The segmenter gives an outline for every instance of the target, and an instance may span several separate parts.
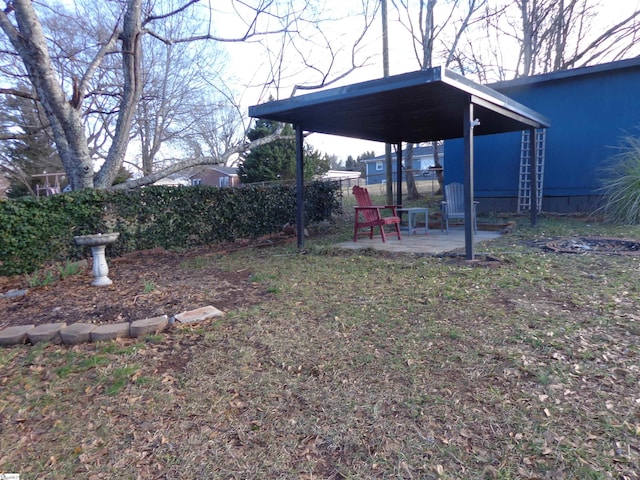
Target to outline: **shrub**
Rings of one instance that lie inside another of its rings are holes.
[[[640,137],[626,136],[620,153],[611,159],[611,163],[602,171],[602,186],[600,190],[604,196],[604,205],[601,209],[604,213],[606,219],[613,222],[631,225],[640,223]]]
[[[244,238],[252,238],[280,231],[284,224],[296,222],[296,189],[294,185],[277,184],[268,186],[248,186],[240,188],[218,188],[205,186],[187,187],[165,187],[155,186],[129,191],[112,191],[86,190],[42,198],[29,197],[0,202],[0,275],[31,273],[50,261],[80,258],[88,252],[75,244],[72,236],[116,231],[121,233],[118,240],[107,248],[110,255],[120,255],[131,251],[159,247],[168,249],[185,248]],[[339,184],[335,182],[314,182],[305,187],[305,216],[308,222],[317,222],[328,219],[339,210]]]

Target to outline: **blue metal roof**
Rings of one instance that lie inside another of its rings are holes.
[[[430,69],[393,76],[253,106],[249,108],[249,116],[299,125],[303,130],[397,144],[401,142],[415,143],[463,137],[463,117],[467,115],[469,105],[474,105],[474,115],[481,123],[474,128],[474,135],[482,135],[536,128],[549,127],[549,121],[540,114],[487,87],[471,81],[443,67],[435,67]]]
[[[537,85],[549,82],[554,82],[567,80],[571,80],[576,77],[580,77],[594,75],[607,75],[613,72],[631,69],[636,70],[640,68],[640,57],[634,57],[634,58],[616,61],[602,64],[552,72],[543,74],[535,75],[497,82],[488,85],[490,88],[502,91],[506,89],[520,87],[528,87],[532,85]]]

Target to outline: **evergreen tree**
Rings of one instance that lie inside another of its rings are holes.
[[[330,155],[326,153],[324,155],[324,160],[329,164],[329,168],[335,170],[342,170],[344,169],[338,158],[335,154],[331,155]]]
[[[28,98],[7,96],[0,100],[0,132],[6,138],[0,149],[0,166],[10,183],[10,187],[7,193],[9,197],[15,198],[27,195],[35,195],[36,185],[42,183],[42,179],[34,179],[32,175],[45,173],[64,172],[63,167],[54,145],[49,130],[41,123],[44,116],[40,110],[38,103]]]
[[[37,186],[43,184],[43,177],[32,177],[37,174],[50,173],[64,173],[63,166],[52,139],[51,131],[42,122],[45,117],[38,102],[26,98],[15,96],[7,96],[0,99],[0,133],[5,139],[0,146],[0,169],[5,175],[10,185],[6,195],[10,198],[17,198],[29,195],[36,195]],[[113,184],[124,182],[131,177],[131,173],[121,166]],[[67,185],[66,178],[62,177],[60,181],[62,189]]]
[[[238,169],[238,174],[242,183],[250,183],[270,181],[291,181],[296,179],[296,158],[295,139],[280,139],[251,149]],[[329,167],[329,161],[309,145],[304,145],[304,179],[308,180],[327,171]],[[258,119],[254,128],[248,131],[247,136],[250,141],[265,137],[274,133],[279,128],[279,123],[268,120]],[[294,131],[291,125],[287,124],[282,131],[282,135],[294,137]]]
[[[376,155],[374,151],[365,151],[365,152],[357,157],[356,161],[358,166],[357,169],[361,172],[362,176],[366,176],[366,164],[363,160],[371,159],[376,157]]]
[[[374,151],[366,151],[357,157],[357,161],[359,162],[363,160],[374,158],[376,157],[376,155]]]
[[[358,168],[358,162],[350,155],[349,155],[345,163],[345,169],[349,171],[356,171]]]

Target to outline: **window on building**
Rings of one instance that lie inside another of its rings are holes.
[[[383,169],[383,163],[382,161],[378,161],[377,163],[376,161],[376,171],[382,171]]]
[[[198,179],[191,179],[191,184],[192,186],[201,185],[202,183],[202,179],[200,178],[196,178]]]

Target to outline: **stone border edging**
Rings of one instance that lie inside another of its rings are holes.
[[[166,315],[138,320],[131,322],[97,325],[79,322],[68,325],[64,323],[57,323],[36,325],[32,324],[6,327],[0,331],[0,346],[10,346],[28,343],[34,344],[42,342],[62,343],[66,345],[75,345],[83,343],[130,337],[137,338],[162,332],[170,325],[177,323],[187,325],[196,324],[211,318],[224,316],[224,312],[212,306],[206,306],[197,309],[180,313],[170,318]]]

